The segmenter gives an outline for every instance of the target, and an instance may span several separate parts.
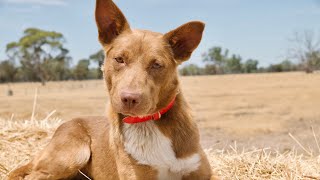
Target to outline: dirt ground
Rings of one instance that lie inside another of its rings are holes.
[[[211,147],[219,149],[228,148],[235,145],[239,148],[246,148],[255,147],[259,148],[268,147],[282,151],[290,150],[295,147],[298,151],[305,152],[294,139],[298,140],[307,150],[319,153],[316,140],[320,141],[320,73],[306,74],[302,72],[289,73],[234,75],[188,77],[181,77],[182,89],[193,109],[195,118],[198,123],[202,137],[202,143],[204,147]],[[38,94],[35,111],[36,119],[42,119],[55,110],[54,117],[65,120],[84,115],[104,115],[108,99],[102,79],[92,81],[78,81],[50,82],[44,87],[37,83],[21,83],[9,84],[15,95],[7,96],[8,84],[0,84],[0,118],[16,120],[30,119],[32,114],[36,87],[38,90]]]

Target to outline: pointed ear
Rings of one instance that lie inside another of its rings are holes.
[[[121,11],[114,3],[112,0],[96,0],[96,6],[95,15],[99,36],[99,40],[102,44],[103,45],[107,45],[111,43],[118,35],[127,30],[130,30],[130,27],[125,17]]]
[[[172,48],[175,60],[180,61],[181,64],[181,62],[189,59],[192,53],[197,47],[201,41],[202,35],[205,25],[204,23],[198,21],[194,21],[185,24],[181,26],[176,29],[171,31],[164,35],[164,37],[171,47]]]

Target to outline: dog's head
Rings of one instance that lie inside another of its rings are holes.
[[[99,40],[103,47],[106,54],[103,70],[105,79],[110,96],[111,103],[116,112],[126,115],[135,116],[142,116],[153,113],[166,106],[174,97],[178,90],[178,83],[177,66],[188,59],[201,40],[204,27],[204,23],[195,21],[187,23],[165,34],[162,34],[144,30],[135,30],[131,29],[124,15],[114,3],[110,0],[97,0],[96,5],[96,19],[99,35]]]

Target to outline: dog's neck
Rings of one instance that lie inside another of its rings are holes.
[[[175,103],[176,95],[179,94],[179,91],[175,92],[177,93],[170,93],[174,95],[173,98],[171,98],[170,102],[164,107],[162,109],[162,106],[158,106],[157,110],[149,114],[142,116],[127,116],[120,113],[119,114],[120,118],[122,118],[124,123],[132,124],[141,123],[149,121],[154,121],[161,120],[161,116],[162,116],[168,112],[172,108]],[[165,101],[167,101],[166,99]],[[164,104],[163,102],[162,104]]]
[[[187,120],[191,120],[192,116],[191,115],[191,111],[183,95],[179,90],[176,96],[174,104],[171,109],[160,117],[162,118],[156,121],[156,122],[160,124],[162,124],[161,120],[162,121],[168,121],[166,120],[174,121],[178,119],[180,117],[183,121]],[[122,114],[115,111],[114,110],[111,105],[109,105],[108,116],[108,118],[114,126],[119,127],[121,127],[123,123],[123,119],[128,116]],[[166,106],[164,105],[170,103],[170,99],[174,98],[174,96],[169,99],[163,101],[157,110],[158,111],[162,108]],[[181,107],[181,106],[185,106],[186,107]]]
[[[114,111],[110,107],[108,119],[111,121],[110,132],[113,138],[112,141],[119,145],[119,147],[124,147],[125,141],[124,133],[129,131],[130,126],[132,129],[141,128],[138,133],[151,134],[148,132],[142,132],[145,130],[156,128],[161,132],[164,136],[169,138],[177,158],[187,157],[197,151],[199,147],[199,134],[196,123],[193,120],[192,114],[190,109],[182,93],[179,93],[176,97],[175,103],[171,109],[160,118],[162,119],[155,121],[150,121],[142,123],[134,124],[127,124],[122,121],[123,116]]]

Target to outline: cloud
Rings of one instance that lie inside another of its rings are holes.
[[[12,4],[22,4],[37,5],[54,6],[63,6],[67,4],[66,1],[67,0],[4,0],[5,3]]]

